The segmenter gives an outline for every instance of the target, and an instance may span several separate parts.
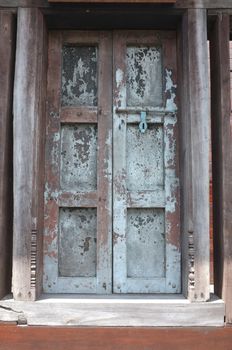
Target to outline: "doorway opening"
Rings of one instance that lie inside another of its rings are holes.
[[[176,33],[160,31],[68,31],[50,32],[49,41],[48,95],[46,157],[45,216],[44,229],[44,293],[89,293],[100,294],[123,293],[181,293],[180,218],[178,140],[176,43]]]

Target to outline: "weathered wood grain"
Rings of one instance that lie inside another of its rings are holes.
[[[110,328],[82,327],[78,328],[56,327],[18,327],[14,325],[0,325],[0,331],[1,345],[4,350],[10,350],[14,349],[21,350],[30,350],[34,349],[36,344],[37,348],[43,350],[49,350],[52,348],[59,350],[72,350],[76,347],[80,350],[100,350],[104,349],[115,350],[132,350],[151,349],[168,350],[172,349],[179,350],[203,350],[208,349],[227,350],[231,350],[232,327],[214,328],[207,327],[201,328],[152,328],[140,328],[136,327],[130,328]]]
[[[189,134],[189,130],[187,130],[187,119],[188,113],[187,109],[188,93],[187,89],[188,85],[187,61],[187,15],[182,20],[177,33],[177,48],[178,56],[177,54],[178,74],[178,83],[181,82],[179,90],[178,97],[181,101],[179,114],[180,118],[179,129],[179,135],[180,151],[179,155],[180,163],[184,165],[180,168],[180,181],[182,185],[180,188],[180,199],[181,203],[180,222],[182,234],[181,237],[182,263],[182,293],[186,298],[188,295],[188,287],[189,281],[188,277],[189,271],[189,257],[188,248],[189,244],[188,231],[188,225],[189,221],[187,220],[189,213],[189,205],[188,196],[189,192],[185,190],[188,185],[189,171],[187,160],[189,157],[189,149],[188,144]],[[182,50],[185,45],[185,51]]]
[[[181,204],[181,219],[180,221],[182,234],[181,239],[182,261],[182,293],[188,298],[189,282],[189,266],[193,263],[189,261],[189,233],[188,235],[190,220],[189,222],[190,208],[190,204],[189,199],[190,191],[188,191],[189,181],[190,177],[189,172],[189,164],[188,160],[190,156],[190,146],[189,142],[190,138],[190,128],[188,128],[188,52],[187,50],[188,46],[187,15],[183,19],[178,31],[178,41],[177,39],[178,47],[178,82],[181,82],[178,96],[181,102],[180,105],[180,124],[179,134],[180,136],[180,164],[182,164],[180,171],[180,181],[182,185],[180,188]]]
[[[213,225],[214,233],[214,258],[215,256],[214,269],[215,292],[225,300],[226,304],[226,321],[232,323],[232,230],[231,232],[232,224],[232,137],[230,123],[231,104],[230,87],[230,54],[229,43],[230,19],[228,15],[223,15],[216,18],[210,38],[211,76],[211,92],[212,98],[211,102],[212,118],[212,147],[213,179],[213,215],[214,221]]]
[[[183,58],[182,65],[183,69],[182,74],[183,83],[182,87],[181,140],[181,164],[183,164],[182,171],[182,219],[183,265],[182,269],[183,277],[183,293],[193,301],[206,301],[209,297],[209,171],[208,167],[209,161],[209,103],[208,68],[207,45],[207,34],[206,11],[201,9],[192,9],[188,10],[183,20],[183,25],[182,29],[183,33],[182,41]]]
[[[43,133],[45,129],[44,124],[44,101],[45,61],[44,52],[46,32],[42,15],[38,9],[19,9],[18,14],[17,37],[16,63],[14,93],[14,205],[14,229],[13,252],[13,291],[15,300],[30,300],[35,298],[41,287],[41,255],[42,229],[43,187],[43,171],[44,138]]]
[[[137,295],[133,296],[117,297],[113,296],[108,298],[104,297],[96,297],[91,299],[90,297],[81,295],[78,297],[56,297],[52,296],[35,302],[15,302],[11,300],[0,301],[0,321],[4,322],[9,321],[13,321],[18,322],[18,320],[24,318],[27,324],[35,326],[68,326],[129,327],[182,327],[201,326],[222,327],[224,323],[225,304],[219,299],[212,300],[207,303],[192,303],[181,296],[173,296],[167,295],[158,297]]]
[[[111,77],[112,77],[112,53],[112,33],[106,32],[102,32],[99,36],[99,58],[98,97],[99,102],[98,121],[98,156],[97,161],[98,165],[97,172],[98,204],[97,210],[98,212],[97,235],[97,257],[98,285],[97,292],[103,294],[112,294],[112,206],[112,166],[113,162],[112,155],[112,91],[113,85]]]
[[[0,298],[2,297],[10,291],[11,276],[12,258],[11,254],[12,248],[12,240],[13,234],[12,230],[13,212],[13,179],[12,158],[13,140],[12,127],[13,123],[12,110],[13,80],[14,72],[15,32],[15,26],[16,24],[14,15],[10,12],[0,11],[0,85],[1,89],[0,96],[0,272]]]
[[[60,113],[61,123],[97,123],[97,108],[95,108],[87,110],[80,107],[81,108],[77,108],[73,107],[74,108],[62,108]]]
[[[47,96],[47,105],[46,112],[47,116],[46,121],[46,140],[45,163],[45,170],[44,213],[43,255],[43,290],[45,290],[45,283],[44,281],[45,277],[48,285],[48,281],[46,267],[47,269],[46,255],[49,262],[57,261],[57,252],[56,248],[57,244],[57,239],[59,208],[56,198],[59,192],[59,158],[60,136],[60,109],[61,79],[61,62],[62,58],[61,53],[61,32],[50,32],[48,38],[48,59]],[[58,274],[57,264],[51,264],[49,274]],[[54,234],[50,237],[51,230]]]

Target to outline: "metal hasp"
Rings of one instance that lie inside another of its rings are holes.
[[[147,129],[146,114],[146,112],[141,112],[141,113],[140,117],[141,121],[139,125],[139,129],[141,133],[145,133],[145,132]]]

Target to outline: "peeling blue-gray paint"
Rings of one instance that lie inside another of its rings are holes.
[[[130,106],[150,106],[154,107],[158,106],[162,106],[163,102],[162,85],[162,72],[161,47],[132,47],[128,46],[127,49],[127,105]]]
[[[97,106],[97,47],[79,46],[64,46],[63,49],[62,82],[62,102],[61,100],[63,106]]]

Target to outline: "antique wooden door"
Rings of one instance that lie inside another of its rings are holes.
[[[113,212],[114,218],[113,233],[114,237],[113,264],[114,293],[180,293],[179,196],[178,164],[177,159],[177,140],[176,69],[175,33],[155,33],[151,31],[127,32],[118,32],[114,34],[114,74],[115,78],[114,95],[113,131],[114,139],[114,163]]]
[[[112,287],[112,216],[111,202],[112,172],[111,136],[112,130],[112,90],[111,86],[112,66],[112,44],[111,33],[99,32],[58,32],[50,34],[49,47],[48,96],[46,163],[45,214],[44,249],[44,292],[89,293],[111,293]]]
[[[179,220],[179,197],[176,90],[176,51],[175,32],[134,31],[98,32],[64,31],[50,33],[49,50],[47,120],[44,243],[44,292],[59,293],[96,293],[100,294],[121,293],[180,293],[180,243]]]

